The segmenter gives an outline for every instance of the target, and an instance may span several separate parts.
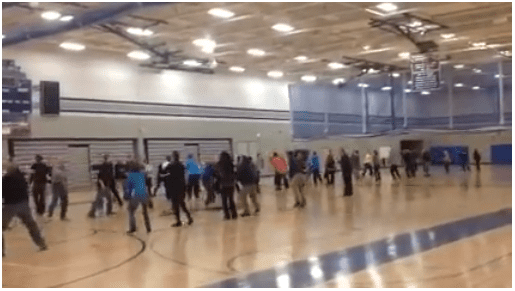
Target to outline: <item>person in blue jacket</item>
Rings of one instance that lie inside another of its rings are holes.
[[[201,175],[201,168],[198,163],[194,159],[192,154],[189,154],[186,163],[186,168],[188,175],[188,184],[187,188],[188,198],[191,199],[192,197],[192,190],[193,190],[196,198],[198,199],[199,197],[199,182]]]
[[[136,230],[136,223],[134,214],[136,210],[141,203],[142,206],[144,219],[147,233],[151,232],[151,227],[149,218],[147,208],[149,201],[149,197],[147,192],[146,183],[145,184],[146,179],[143,168],[143,166],[134,161],[130,161],[132,162],[127,163],[127,178],[125,182],[124,192],[124,198],[129,201],[128,212],[129,210],[129,229],[128,234],[134,233]]]
[[[313,152],[313,154],[311,158],[310,167],[311,167],[311,171],[313,174],[314,185],[316,186],[319,179],[321,183],[323,181],[320,174],[320,167],[319,158],[316,152]]]
[[[202,177],[202,181],[205,188],[207,192],[207,198],[205,202],[206,205],[215,202],[214,185],[214,175],[213,177],[214,172],[214,168],[212,164],[208,163],[207,162],[203,170]]]

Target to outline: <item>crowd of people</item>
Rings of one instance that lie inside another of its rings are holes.
[[[199,163],[193,155],[188,155],[184,165],[180,160],[179,152],[175,151],[158,166],[156,175],[148,161],[141,162],[129,155],[126,162],[113,165],[109,159],[109,155],[104,155],[102,164],[95,167],[98,171],[96,195],[87,216],[94,219],[100,210],[105,209],[105,216],[113,215],[113,195],[121,209],[125,200],[128,204],[129,228],[127,233],[131,234],[137,230],[135,212],[141,206],[147,233],[152,231],[148,210],[154,207],[151,197],[155,197],[161,186],[165,187],[165,195],[177,220],[171,227],[180,227],[186,224],[191,225],[194,221],[192,215],[185,202],[186,199],[200,199],[200,181],[205,191],[205,206],[215,202],[217,194],[221,197],[224,220],[238,219],[237,208],[242,209],[241,217],[256,215],[261,211],[258,195],[261,191],[259,186],[261,173],[266,165],[264,160],[259,153],[255,163],[250,156],[239,156],[235,164],[229,152],[221,152],[217,163]],[[61,208],[60,219],[67,222],[68,190],[67,171],[64,160],[54,159],[51,167],[43,162],[43,157],[37,154],[28,181],[18,167],[10,159],[4,167],[6,171],[3,177],[3,230],[7,229],[13,217],[18,217],[27,228],[33,240],[41,250],[46,250],[47,246],[33,217],[29,204],[29,185],[32,186],[33,199],[36,206],[36,213],[40,216],[44,215],[46,206],[45,191],[47,184],[51,183],[52,197],[47,216],[50,218],[59,202]],[[330,150],[325,159],[324,179],[322,179],[320,158],[316,152],[311,153],[304,151],[290,152],[286,158],[276,152],[272,154],[268,161],[274,172],[274,182],[276,191],[281,191],[281,186],[292,189],[295,201],[294,208],[304,208],[306,204],[305,188],[312,174],[314,187],[326,180],[326,185],[334,185],[338,164],[341,171],[344,185],[343,196],[353,196],[353,176],[355,181],[363,180],[367,173],[378,183],[381,181],[379,153],[375,151],[365,153],[363,166],[361,166],[359,151],[355,150],[350,156],[344,149],[340,149],[339,157],[335,158]],[[393,180],[401,179],[398,169],[401,164],[401,156],[405,169],[407,178],[416,177],[418,153],[404,149],[399,155],[390,152],[389,160],[390,172]],[[428,149],[422,151],[421,158],[425,176],[429,176],[429,168],[432,160]],[[471,171],[466,153],[458,153],[463,171]],[[448,151],[444,151],[442,159],[446,172],[449,173],[449,166],[452,161]],[[480,170],[480,155],[476,148],[473,154],[477,170]],[[181,220],[181,210],[188,218],[184,224]],[[238,193],[239,208],[235,202],[234,193]],[[122,188],[123,198],[119,195],[118,186]],[[252,204],[253,212],[249,206],[248,198]],[[5,246],[3,242],[3,254],[5,257]],[[156,186],[151,184],[155,178]]]

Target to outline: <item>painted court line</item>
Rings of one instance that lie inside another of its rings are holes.
[[[308,287],[332,280],[342,273],[347,274],[355,273],[365,269],[370,265],[377,266],[418,253],[423,252],[497,228],[512,224],[512,208],[508,208],[497,211],[446,223],[427,228],[399,234],[392,237],[321,255],[315,258],[291,262],[281,268],[277,267],[250,273],[220,281],[204,287],[225,288],[238,288],[251,287],[255,288],[298,287]]]

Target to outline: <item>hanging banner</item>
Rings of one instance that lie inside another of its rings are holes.
[[[440,85],[440,65],[439,61],[430,55],[425,54],[421,55],[413,55],[410,57],[411,63],[412,89],[413,91],[430,90],[438,89]]]

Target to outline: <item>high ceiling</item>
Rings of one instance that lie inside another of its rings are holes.
[[[124,30],[129,27],[148,28],[155,33],[151,36],[130,36],[139,41],[162,51],[180,51],[176,54],[185,58],[191,57],[216,60],[218,64],[214,73],[228,73],[229,66],[240,66],[246,69],[242,74],[266,77],[267,72],[273,70],[284,71],[284,80],[299,81],[302,75],[315,75],[320,80],[331,80],[338,77],[349,77],[359,72],[352,68],[332,69],[328,67],[328,62],[345,62],[344,56],[364,59],[408,68],[409,60],[398,56],[403,52],[418,53],[417,47],[405,37],[370,26],[371,18],[383,20],[393,17],[377,7],[378,3],[293,2],[251,3],[196,3],[190,2],[164,5],[134,11],[127,15],[110,21],[107,25]],[[463,2],[454,3],[444,2],[394,3],[398,8],[393,14],[399,15],[405,13],[435,22],[447,28],[416,35],[417,41],[431,40],[438,44],[437,56],[451,63],[483,63],[498,60],[500,51],[511,51],[512,35],[512,3],[478,2],[471,3]],[[57,47],[62,42],[71,41],[85,45],[87,50],[109,51],[124,55],[139,48],[136,44],[97,26],[91,26],[29,41],[33,49],[41,49],[50,45]],[[54,10],[64,15],[79,15],[110,3],[42,3],[8,6],[3,2],[3,33],[8,35],[10,31],[35,24],[49,25],[49,21],[41,18],[42,11]],[[206,53],[192,43],[195,39],[209,38],[217,43],[213,53]],[[231,18],[225,19],[207,14],[211,8],[222,8],[235,13]],[[294,27],[292,32],[279,32],[271,28],[278,23],[284,23]],[[253,48],[264,50],[266,55],[259,57],[249,55],[246,51]],[[302,63],[293,58],[302,55],[309,59]],[[441,34],[456,34],[451,39],[444,39]],[[474,47],[471,43],[485,43],[486,46]]]

